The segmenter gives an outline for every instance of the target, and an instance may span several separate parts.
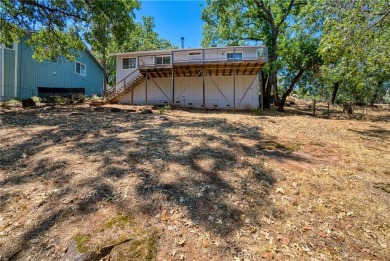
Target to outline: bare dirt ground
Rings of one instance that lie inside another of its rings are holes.
[[[132,106],[108,105],[97,111],[87,105],[71,105],[30,109],[14,108],[0,108],[0,260],[390,260],[390,109],[361,111],[350,118],[335,107],[329,118],[319,111],[316,117],[310,116],[304,105],[292,107],[282,114],[271,110],[258,116],[252,113],[172,110],[166,111],[162,116],[157,110],[152,114],[128,111]],[[121,108],[121,112],[110,112],[111,107]]]

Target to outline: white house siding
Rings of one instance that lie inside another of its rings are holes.
[[[198,77],[175,77],[175,104],[179,105],[183,107],[190,107],[201,108],[203,101],[203,91],[202,76]]]
[[[117,57],[116,70],[116,82],[118,82],[120,81],[127,76],[132,72],[135,70],[137,70],[136,68],[134,69],[122,69],[123,62],[123,58],[134,58],[134,56],[119,56]],[[138,67],[138,65],[135,66]]]
[[[205,96],[206,108],[227,109],[234,109],[234,85],[233,81],[234,75],[228,76],[205,76]],[[175,96],[174,103],[183,107],[202,108],[203,100],[203,82],[202,75],[198,77],[175,77]],[[235,79],[236,105],[236,109],[256,109],[259,105],[259,100],[258,75],[236,75]],[[173,92],[172,85],[172,79],[169,77],[165,78],[157,78],[149,79],[147,83],[147,104],[172,104],[172,96]],[[137,105],[145,104],[146,100],[146,80],[133,89],[133,103]],[[131,104],[131,91],[118,102],[120,103]],[[157,87],[156,83],[158,84],[161,90]]]
[[[148,104],[170,104],[172,99],[172,93],[171,78],[153,78],[148,80],[147,85],[147,96]]]

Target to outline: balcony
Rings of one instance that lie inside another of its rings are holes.
[[[212,68],[216,69],[221,68],[230,68],[234,67],[236,68],[255,67],[253,68],[261,67],[265,64],[267,55],[267,48],[264,46],[248,46],[244,47],[225,47],[194,49],[181,49],[164,52],[163,51],[158,55],[142,55],[137,57],[138,68],[142,71],[148,71],[176,69],[207,68],[211,69]]]

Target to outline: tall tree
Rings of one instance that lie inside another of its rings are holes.
[[[341,88],[351,96],[350,100],[357,99],[364,97],[376,98],[377,94],[377,90],[382,88],[384,83],[390,80],[390,50],[389,46],[390,36],[390,3],[385,0],[356,0],[346,1],[324,0],[313,0],[311,6],[312,10],[307,12],[312,14],[312,18],[318,21],[322,32],[320,46],[319,50],[324,60],[324,66],[322,67],[323,75],[333,88],[332,95],[332,101],[336,100],[336,95]]]
[[[178,48],[169,41],[160,37],[156,31],[155,33],[155,25],[153,17],[147,17],[143,16],[141,21],[135,24],[133,29],[130,33],[125,35],[125,40],[124,38],[121,44],[117,41],[110,41],[108,48],[110,53],[118,53],[140,51],[158,50],[169,49],[174,49]],[[110,56],[107,60],[107,64],[108,82],[110,86],[115,84],[116,73],[115,58]]]
[[[284,107],[287,97],[289,96],[305,73],[310,71],[315,73],[319,71],[319,67],[322,61],[318,53],[319,38],[313,36],[313,32],[307,28],[303,28],[299,25],[296,26],[293,26],[297,29],[289,29],[290,32],[285,34],[285,38],[280,41],[280,52],[281,62],[283,65],[280,75],[284,75],[284,84],[280,84],[282,92],[281,99],[278,106],[278,111],[284,111]],[[310,79],[306,79],[305,83],[312,82]],[[316,74],[310,74],[312,77]]]
[[[279,43],[281,36],[289,24],[293,17],[297,15],[305,4],[305,1],[293,0],[235,0],[217,1],[207,0],[207,6],[202,13],[202,18],[206,23],[204,27],[204,36],[201,45],[206,46],[222,44],[223,45],[238,44],[251,42],[267,44],[268,50],[268,66],[265,68],[267,81],[263,81],[264,97],[264,107],[269,109],[271,100],[271,91],[274,91],[275,101],[279,100],[277,81],[277,74],[281,67],[278,63],[279,51]]]
[[[105,68],[105,59],[107,50],[108,42],[112,40],[122,41],[127,34],[133,29],[134,9],[139,8],[141,4],[136,0],[95,1],[85,0],[2,0],[0,3],[1,14],[0,19],[0,42],[10,43],[28,34],[30,35],[27,44],[31,45],[34,51],[34,58],[41,60],[49,59],[56,60],[60,55],[71,60],[76,58],[78,51],[84,48],[84,42],[86,42],[99,52],[103,54],[103,65]]]

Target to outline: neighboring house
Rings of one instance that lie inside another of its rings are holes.
[[[39,62],[32,59],[33,52],[31,48],[25,45],[23,40],[10,46],[6,46],[0,43],[0,101],[12,98],[25,98],[33,96],[39,96],[43,97],[53,95],[58,95],[77,96],[81,94],[87,95],[102,94],[104,76],[102,67],[89,51],[80,51],[80,54],[73,63],[60,58],[57,62]]]
[[[192,49],[184,49],[111,54],[117,59],[116,72],[116,84],[113,88],[109,89],[107,94],[110,101],[129,104],[147,104],[172,105],[185,107],[202,108],[245,109],[255,109],[259,107],[259,78],[258,73],[266,62],[266,54],[267,50],[265,46],[239,46],[235,47],[223,47]]]

